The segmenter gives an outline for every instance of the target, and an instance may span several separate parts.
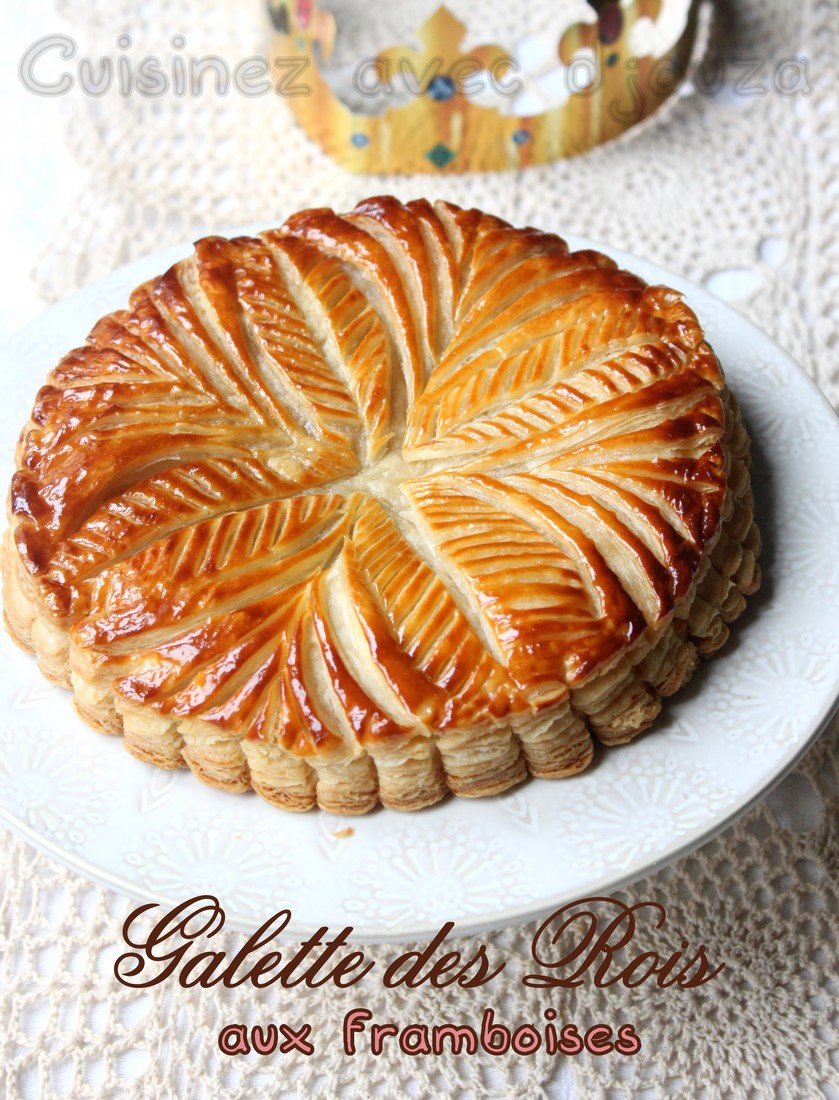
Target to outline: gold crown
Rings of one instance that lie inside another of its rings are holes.
[[[416,32],[421,49],[399,44],[357,60],[350,75],[347,65],[330,67],[339,31],[332,13],[319,8],[315,0],[268,0],[275,32],[274,59],[304,59],[306,94],[290,94],[286,102],[305,131],[341,165],[358,172],[455,172],[520,168],[579,153],[619,135],[654,112],[678,88],[690,59],[696,36],[698,0],[589,0],[590,18],[579,21],[580,3],[572,6],[577,16],[548,47],[555,67],[542,77],[554,83],[554,102],[540,110],[528,93],[515,52],[492,43],[464,51],[467,26],[442,6]]]

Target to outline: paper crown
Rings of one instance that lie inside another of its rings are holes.
[[[275,32],[273,57],[280,69],[295,60],[301,76],[286,102],[305,131],[345,168],[361,172],[455,172],[520,168],[580,153],[619,135],[649,116],[677,89],[688,66],[696,36],[698,0],[566,0],[552,4],[554,23],[559,10],[559,31],[525,36],[506,46],[496,43],[464,48],[470,29],[446,7],[440,7],[408,37],[418,43],[375,47],[365,54],[356,34],[349,35],[336,15],[311,0],[268,0]]]

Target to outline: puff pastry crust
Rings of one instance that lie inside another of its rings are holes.
[[[662,699],[685,684],[700,657],[720,647],[759,579],[746,432],[696,317],[673,289],[645,284],[596,251],[571,252],[557,236],[447,204],[382,197],[361,202],[349,215],[309,209],[255,238],[200,240],[193,255],[132,293],[129,308],[109,315],[49,374],[19,443],[4,553],[5,615],[12,637],[36,654],[46,677],[72,689],[79,714],[98,730],[122,735],[131,754],[167,769],[187,765],[202,781],[236,792],[250,787],[284,809],[363,813],[377,804],[416,810],[451,792],[469,796],[499,793],[528,775],[563,777],[587,767],[595,744],[626,742],[654,721]]]

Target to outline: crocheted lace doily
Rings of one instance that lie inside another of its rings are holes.
[[[170,982],[144,993],[118,987],[111,973],[130,901],[86,882],[4,833],[0,839],[2,997],[0,1075],[10,1096],[90,1097],[415,1096],[577,1096],[806,1097],[837,1094],[837,1035],[837,737],[834,730],[768,799],[697,853],[623,893],[625,899],[657,898],[669,917],[658,947],[667,948],[674,929],[728,965],[721,978],[697,990],[593,990],[588,984],[558,999],[520,985],[534,926],[484,936],[510,962],[480,999],[468,991],[385,991],[375,982],[350,991],[184,991]],[[637,135],[574,160],[516,174],[396,178],[352,176],[339,169],[302,135],[277,97],[87,98],[72,92],[57,105],[66,118],[66,137],[89,181],[35,272],[44,296],[53,300],[133,257],[225,225],[279,222],[296,207],[326,204],[348,209],[362,195],[390,190],[404,199],[425,193],[483,207],[515,221],[561,227],[644,255],[729,297],[799,359],[834,400],[839,399],[839,114],[835,81],[839,47],[836,0],[743,0],[718,6],[731,16],[712,31],[709,54],[725,61],[729,79],[718,95],[687,94]],[[638,1057],[625,1058],[483,1057],[341,1056],[337,1040],[342,1012],[362,1002],[378,1021],[475,1021],[485,1000],[509,1023],[540,1022],[546,1006],[577,1023],[633,1021],[645,1045]],[[88,56],[112,53],[118,33],[130,29],[139,53],[158,53],[180,31],[191,54],[218,53],[233,61],[265,51],[269,33],[260,0],[227,5],[183,0],[138,5],[125,0],[64,0],[58,6]],[[225,1058],[216,1045],[224,1022],[310,1021],[319,1039],[317,1057]],[[795,54],[806,60],[813,87],[810,94],[782,95],[771,88],[772,65]],[[732,86],[745,80],[771,89],[762,96]],[[218,936],[212,946],[230,951],[242,937]],[[374,948],[368,956],[388,960],[393,950]]]

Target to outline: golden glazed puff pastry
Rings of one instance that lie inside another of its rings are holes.
[[[746,433],[696,318],[674,290],[647,285],[598,252],[571,252],[557,236],[442,203],[385,198],[368,199],[344,217],[324,209],[306,210],[257,238],[199,240],[193,256],[133,292],[129,308],[109,315],[51,372],[20,440],[4,557],[6,620],[16,641],[35,652],[46,677],[72,689],[80,716],[100,730],[121,734],[133,755],[166,768],[188,765],[206,783],[236,792],[251,787],[283,809],[361,813],[378,804],[413,810],[453,793],[472,796],[500,792],[531,774],[559,778],[587,767],[595,738],[607,744],[627,741],[654,721],[662,697],[680,689],[702,656],[718,648],[759,580]]]

